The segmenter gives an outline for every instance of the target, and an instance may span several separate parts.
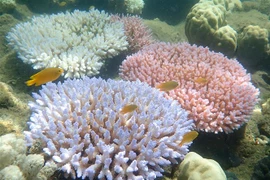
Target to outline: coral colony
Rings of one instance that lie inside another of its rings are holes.
[[[125,34],[123,23],[119,21],[115,22],[111,22],[109,15],[103,11],[91,10],[89,12],[76,10],[73,12],[60,13],[53,15],[42,15],[37,17],[33,17],[30,21],[17,24],[7,35],[7,39],[9,43],[18,53],[19,57],[24,63],[31,64],[34,69],[43,69],[49,67],[59,67],[63,69],[65,73],[65,77],[73,77],[92,76],[98,74],[100,69],[104,63],[104,60],[115,56],[127,49],[128,45]]]
[[[252,85],[250,76],[238,61],[234,59],[228,59],[223,54],[210,51],[208,48],[192,46],[187,43],[177,44],[159,43],[155,43],[143,49],[137,53],[127,57],[123,62],[120,68],[120,76],[124,79],[133,81],[138,79],[143,82],[145,82],[154,87],[159,83],[174,80],[179,83],[178,87],[167,94],[181,104],[183,109],[187,110],[190,114],[190,118],[195,120],[196,128],[201,131],[212,132],[216,133],[221,132],[229,133],[238,128],[248,121],[254,107],[258,100],[259,90]]]
[[[152,36],[152,34],[149,28],[143,23],[143,19],[138,16],[132,16],[128,15],[124,16],[125,15],[120,16],[118,15],[114,15],[110,17],[113,22],[118,21],[119,21],[123,22],[125,31],[125,35],[126,35],[129,46],[128,45],[128,50],[131,52],[136,52],[141,49],[145,46],[149,45],[155,42],[155,41]]]
[[[159,176],[161,176],[163,171],[162,167],[173,163],[177,163],[176,159],[182,159],[188,151],[189,142],[179,146],[179,144],[185,134],[191,131],[194,126],[193,121],[187,118],[187,112],[181,108],[178,102],[164,97],[164,93],[144,83],[137,81],[132,82],[124,81],[105,80],[93,78],[83,77],[85,78],[72,80],[68,79],[62,83],[46,83],[39,92],[33,94],[35,101],[29,103],[32,113],[29,124],[30,130],[25,132],[26,138],[29,146],[38,140],[42,143],[44,152],[49,155],[61,170],[68,176],[93,179],[95,178],[104,179],[154,179]]]

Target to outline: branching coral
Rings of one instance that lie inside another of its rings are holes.
[[[162,167],[173,163],[177,163],[178,158],[182,159],[188,150],[189,143],[179,146],[184,134],[190,131],[193,126],[193,122],[187,119],[187,112],[181,108],[177,102],[170,99],[165,99],[164,94],[144,83],[138,81],[134,82],[107,80],[109,81],[94,78],[90,79],[86,77],[82,79],[67,80],[62,84],[49,83],[42,87],[39,94],[34,94],[35,101],[30,103],[32,113],[29,124],[30,131],[25,132],[27,139],[29,145],[38,140],[42,142],[43,149],[52,159],[63,172],[73,177],[107,179],[154,179],[159,176],[163,171]],[[119,111],[128,104],[135,104],[139,107],[134,111],[124,114]]]
[[[173,80],[178,82],[179,86],[175,89],[169,92],[169,96],[176,100],[190,113],[190,117],[194,119],[198,130],[209,132],[224,132],[228,133],[239,127],[248,121],[254,107],[258,100],[259,90],[254,87],[250,81],[250,76],[238,61],[226,58],[223,54],[210,51],[208,48],[193,46],[187,43],[177,44],[156,43],[146,47],[137,53],[127,57],[123,62],[120,68],[120,75],[123,79],[133,81],[138,79],[154,87],[159,83]]]
[[[128,49],[132,52],[136,52],[141,49],[145,46],[149,45],[152,43],[154,43],[154,38],[153,40],[152,34],[149,28],[145,25],[144,24],[142,18],[141,18],[137,16],[129,16],[131,15],[125,16],[121,16],[116,15],[112,16],[112,21],[120,21],[124,23],[125,34],[127,38],[127,40],[129,44]]]
[[[32,64],[34,69],[40,69],[48,67],[61,67],[65,72],[65,77],[79,77],[87,75],[92,76],[98,74],[100,69],[104,62],[104,60],[115,56],[127,49],[128,43],[125,36],[123,22],[110,22],[110,16],[103,11],[91,10],[88,12],[75,10],[75,11],[71,13],[67,12],[54,15],[45,15],[32,18],[30,22],[19,23],[8,33],[7,38],[10,44],[18,53],[20,58],[27,64]]]

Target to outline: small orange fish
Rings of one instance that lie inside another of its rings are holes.
[[[200,77],[196,79],[195,78],[194,82],[202,84],[206,84],[208,81],[206,78]]]
[[[178,86],[178,82],[174,81],[169,81],[167,82],[161,83],[156,86],[156,88],[160,90],[161,91],[169,91],[174,89]]]
[[[198,136],[198,132],[196,131],[191,131],[189,132],[184,135],[182,140],[179,145],[181,147],[183,144],[188,143],[192,141]]]
[[[27,86],[30,86],[35,84],[35,86],[40,86],[38,85],[44,84],[48,82],[53,81],[59,78],[60,75],[64,72],[63,69],[59,68],[47,68],[31,76],[29,80],[25,82]]]
[[[132,112],[137,109],[138,106],[134,104],[128,104],[130,105],[126,105],[121,109],[120,113],[125,114],[131,112]]]

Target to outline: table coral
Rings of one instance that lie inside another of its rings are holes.
[[[252,85],[250,76],[238,61],[234,59],[228,59],[223,54],[210,51],[208,48],[193,46],[187,43],[177,44],[155,43],[130,56],[125,59],[120,67],[120,75],[123,79],[133,81],[138,79],[149,84],[153,87],[160,83],[173,80],[178,82],[179,86],[175,89],[169,92],[168,95],[179,102],[190,114],[190,118],[195,120],[196,128],[201,131],[212,132],[216,133],[221,132],[229,133],[238,128],[248,121],[255,105],[258,101],[259,90]]]

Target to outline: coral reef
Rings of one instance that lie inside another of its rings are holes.
[[[45,15],[37,17],[34,17],[28,22],[19,23],[8,33],[7,38],[10,44],[18,53],[20,59],[25,63],[32,64],[34,69],[39,69],[49,67],[61,67],[65,72],[65,77],[79,77],[87,75],[92,76],[99,73],[99,71],[104,62],[104,60],[115,56],[127,49],[128,44],[124,31],[123,23],[119,22],[110,23],[110,16],[103,11],[91,10],[88,12],[75,10],[74,12],[59,13],[55,15]]]
[[[270,115],[270,99],[269,97],[266,101],[266,103],[265,101],[262,105],[262,114],[265,114]]]
[[[205,45],[211,44],[208,42],[208,38],[214,37],[213,36],[214,32],[219,28],[225,25],[226,25],[225,18],[226,10],[223,6],[219,6],[215,5],[212,1],[206,1],[208,2],[199,3],[195,4],[192,8],[188,14],[186,18],[185,32],[188,39],[190,43],[195,43]],[[202,43],[206,43],[207,44],[202,44]]]
[[[175,172],[175,177],[176,175],[178,180],[189,180],[193,179],[200,180],[227,180],[225,173],[217,162],[211,159],[207,159],[202,157],[196,153],[194,152],[189,152],[181,163],[178,170],[180,172]]]
[[[129,15],[125,16],[121,15],[123,16],[114,15],[116,16],[112,16],[112,21],[120,21],[124,23],[125,35],[126,35],[129,46],[128,45],[128,50],[132,52],[136,52],[144,47],[144,46],[149,45],[154,42],[150,29],[143,23],[143,19],[138,16],[131,16]]]
[[[269,77],[270,71],[257,70],[257,71],[252,74],[252,80],[255,85],[260,89],[261,98],[265,100],[269,98],[270,96],[270,75]]]
[[[258,26],[249,25],[245,27],[244,27],[242,31],[238,36],[238,46],[237,57],[239,57],[239,59],[243,59],[243,61],[242,62],[246,65],[257,65],[261,61],[267,56],[267,52],[269,49],[268,33],[267,29],[262,28]]]
[[[242,9],[242,4],[240,0],[200,0],[199,3],[206,2],[213,2],[214,5],[220,5],[224,7],[225,7],[226,11],[230,11],[229,12],[234,10],[235,9]]]
[[[18,20],[17,20],[12,16],[8,14],[2,14],[4,15],[0,15],[0,57],[4,56],[7,51],[8,47],[7,49],[5,38],[6,33],[10,30],[10,28],[16,24],[17,22],[18,24]]]
[[[16,7],[16,1],[14,0],[0,0],[0,13],[5,13],[9,11],[14,10]]]
[[[134,82],[109,80],[107,81],[100,79],[84,77],[85,78],[72,80],[68,79],[61,84],[48,83],[37,93],[33,94],[35,101],[29,103],[32,113],[29,124],[30,130],[25,132],[26,138],[29,146],[39,139],[42,144],[44,152],[49,155],[61,170],[72,177],[108,179],[154,179],[158,176],[161,176],[163,171],[162,167],[173,163],[177,163],[177,159],[182,159],[188,150],[189,143],[179,146],[184,134],[190,131],[194,126],[193,121],[188,120],[186,111],[182,109],[178,103],[170,99],[166,99],[163,93],[154,88],[144,83],[138,81]],[[124,114],[120,110],[128,104],[134,104],[138,106],[137,110]]]
[[[226,16],[227,23],[234,29],[239,33],[241,33],[245,27],[250,26],[248,25],[258,26],[265,29],[270,30],[270,23],[268,20],[268,16],[259,12],[256,10],[251,10],[247,12],[243,11],[236,11],[231,13]]]
[[[243,4],[243,9],[246,11],[252,10],[256,10],[264,14],[269,15],[270,1],[268,0],[253,0],[251,1],[244,1]]]
[[[26,98],[29,96],[27,96],[23,98],[21,97],[26,95],[25,94],[21,94],[15,95],[15,94],[10,86],[5,83],[0,81],[0,90],[1,88],[0,95],[0,135],[2,135],[8,133],[14,132],[18,134],[26,127],[26,121],[28,120],[29,114],[29,109],[27,105],[26,101],[30,99],[31,98]]]
[[[203,0],[193,6],[186,18],[186,22],[185,31],[187,37],[190,43],[195,44],[207,46],[214,50],[222,50],[222,52],[227,54],[227,55],[231,56],[235,53],[237,45],[236,33],[234,29],[227,25],[226,18],[228,12],[234,9],[236,3],[228,4],[227,0],[216,1],[208,0]],[[224,26],[227,27],[225,31]],[[239,1],[240,5],[242,3]]]
[[[48,164],[48,163],[44,165],[44,159],[42,155],[34,154],[26,155],[27,148],[26,143],[22,136],[17,136],[14,134],[7,134],[0,137],[0,148],[1,152],[0,157],[0,174],[1,180],[25,180],[34,179],[39,180],[46,179],[52,175],[57,168],[55,164]]]
[[[258,128],[261,135],[266,136],[266,138],[259,138],[262,140],[266,140],[267,142],[264,141],[264,144],[267,144],[268,142],[267,138],[270,138],[270,124],[269,120],[270,116],[269,114],[264,113],[261,119],[259,119],[261,120],[257,122]]]
[[[144,20],[144,23],[151,29],[153,38],[157,41],[168,42],[186,42],[188,41],[185,35],[185,31],[184,28],[185,24],[183,23],[181,23],[175,26],[170,25],[165,22],[163,22],[158,19],[153,19],[155,20]]]
[[[255,105],[258,100],[259,90],[254,87],[250,81],[250,76],[238,61],[226,58],[223,54],[210,51],[208,48],[193,46],[186,43],[178,44],[155,43],[142,49],[141,51],[126,58],[120,67],[120,75],[122,79],[134,81],[138,79],[154,87],[159,83],[173,80],[178,82],[179,86],[175,89],[169,92],[168,95],[179,102],[190,114],[190,118],[195,120],[196,128],[199,130],[209,132],[224,132],[228,133],[236,129],[248,121]]]
[[[228,54],[230,54],[230,52],[235,52],[237,48],[237,33],[231,26],[227,25],[220,28],[214,33],[213,40],[210,46],[213,47],[214,47],[215,51],[220,52],[224,52]]]
[[[248,12],[237,12],[234,10],[242,10],[242,6],[240,0],[202,0],[193,6],[186,18],[185,32],[189,42],[199,45],[207,46],[212,50],[221,52],[230,57],[236,56],[245,66],[258,66],[260,63],[269,65],[269,62],[264,62],[264,60],[269,59],[270,51],[268,39],[269,23],[267,15],[265,18],[260,17],[256,19],[257,15],[264,16],[255,10]],[[243,9],[247,9],[246,5]]]
[[[142,0],[124,0],[124,3],[126,8],[126,12],[129,13],[141,14],[142,12],[142,10],[144,6],[144,1]]]
[[[270,156],[266,157],[262,159],[255,165],[253,175],[252,173],[252,178],[250,179],[255,180],[263,180],[270,179]]]
[[[262,65],[265,66],[269,66],[270,64],[269,57],[270,59],[270,48],[269,43],[268,36],[270,29],[270,24],[268,16],[259,12],[256,10],[251,10],[247,12],[234,12],[230,14],[226,18],[228,22],[238,33],[238,48],[235,54],[238,60],[246,66],[253,67],[258,67]]]

